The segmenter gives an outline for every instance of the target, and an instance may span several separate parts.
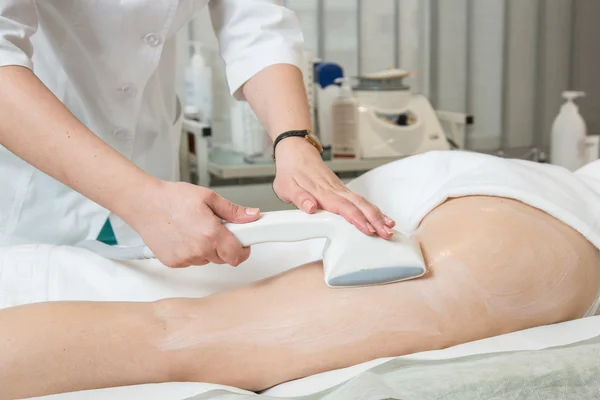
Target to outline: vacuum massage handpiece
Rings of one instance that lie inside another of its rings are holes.
[[[242,224],[224,224],[245,247],[261,243],[280,242],[294,242],[326,237],[327,241],[323,253],[324,277],[326,284],[331,287],[343,287],[366,286],[396,282],[421,277],[426,273],[426,266],[418,243],[397,232],[388,240],[379,237],[365,235],[340,216],[326,211],[310,214],[297,210],[262,213],[258,221]],[[120,247],[110,246],[97,241],[85,241],[78,245],[108,258],[115,260],[141,260],[155,258],[151,250],[145,245],[133,247]]]

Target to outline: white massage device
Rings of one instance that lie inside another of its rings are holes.
[[[353,87],[353,94],[359,104],[358,111],[358,127],[361,158],[398,158],[433,151],[450,150],[450,146],[440,122],[440,116],[436,112],[427,98],[421,94],[413,93],[410,87],[404,84],[404,79],[410,75],[408,71],[390,69],[378,73],[360,76],[355,79],[359,82]]]
[[[376,285],[402,281],[422,277],[426,272],[426,266],[418,243],[397,232],[388,240],[379,237],[366,235],[351,225],[339,215],[324,211],[311,214],[296,210],[263,213],[258,221],[242,224],[224,224],[245,247],[261,243],[274,242],[295,242],[318,238],[328,238],[323,252],[324,278],[328,287],[347,287]],[[107,245],[101,242],[92,240],[83,242],[78,245],[109,259],[120,260],[139,260],[156,258],[148,246],[126,247],[119,247]]]

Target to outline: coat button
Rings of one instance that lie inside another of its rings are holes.
[[[117,139],[122,140],[127,140],[131,138],[131,132],[128,130],[124,128],[119,128],[115,130],[114,130],[113,134]]]
[[[153,33],[146,34],[144,38],[147,44],[152,47],[155,47],[161,44],[161,38],[157,35]]]
[[[129,85],[125,85],[121,87],[117,90],[127,97],[135,97],[137,93],[137,91],[135,88],[135,87]]]

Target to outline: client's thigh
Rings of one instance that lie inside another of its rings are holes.
[[[180,353],[188,380],[207,380],[257,390],[289,380],[382,357],[398,356],[421,351],[437,349],[525,328],[582,317],[593,302],[600,286],[599,257],[597,250],[578,234],[546,214],[517,202],[497,198],[471,197],[448,201],[427,215],[416,232],[429,267],[429,273],[422,278],[394,284],[344,289],[330,289],[323,283],[322,263],[311,263],[259,282],[202,299],[200,307],[194,300],[189,304],[172,303],[162,312],[168,321],[165,341],[158,346],[164,351]],[[219,354],[212,376],[196,375],[195,359],[189,356],[196,349],[208,349]]]
[[[555,323],[584,316],[595,301],[600,287],[600,254],[596,248],[577,232],[549,215],[520,202],[501,198],[475,196],[450,200],[431,212],[422,222],[416,233],[431,271],[429,284],[422,287],[422,300],[435,310],[442,330],[462,340],[489,336],[540,325]],[[469,337],[460,337],[466,332]]]

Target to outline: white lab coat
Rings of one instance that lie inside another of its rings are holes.
[[[0,0],[0,66],[19,65],[31,68],[50,90],[95,134],[146,171],[165,180],[177,180],[181,113],[175,92],[176,62],[175,34],[205,6],[209,6],[213,25],[226,66],[227,77],[231,92],[239,96],[238,88],[253,75],[269,65],[284,63],[300,66],[302,58],[302,34],[296,17],[277,0]],[[85,239],[95,239],[110,213],[106,210],[24,162],[0,145],[0,245],[28,243],[72,244]]]

